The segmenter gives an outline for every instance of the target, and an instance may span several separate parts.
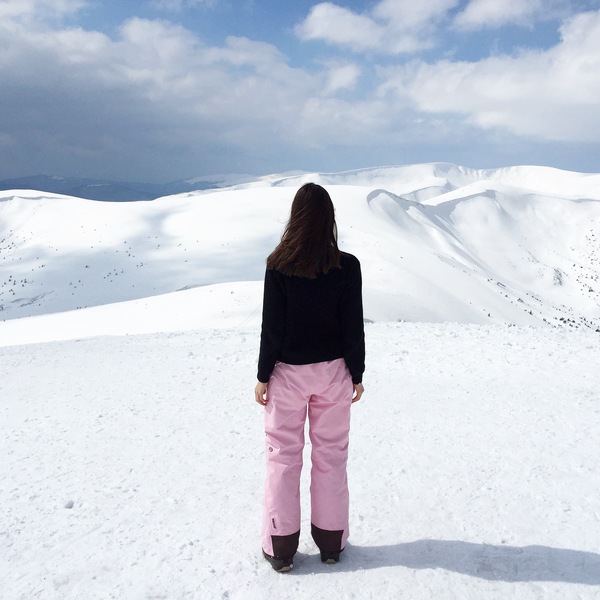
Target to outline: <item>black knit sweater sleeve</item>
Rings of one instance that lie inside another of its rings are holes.
[[[351,277],[347,280],[340,304],[341,327],[343,342],[344,359],[352,377],[353,384],[362,383],[362,376],[365,369],[365,346],[362,295],[362,277],[359,261],[354,256],[348,255],[354,264]]]
[[[284,283],[279,273],[275,270],[267,269],[265,274],[263,302],[262,323],[260,350],[258,365],[258,380],[267,384],[280,353],[285,333],[286,299]]]

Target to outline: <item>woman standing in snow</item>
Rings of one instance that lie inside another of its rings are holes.
[[[262,328],[255,400],[265,408],[266,454],[267,465],[262,532],[263,555],[277,572],[290,571],[298,547],[300,531],[300,486],[305,420],[308,412],[311,444],[311,532],[324,563],[336,563],[348,537],[349,496],[346,470],[351,404],[359,400],[364,390],[362,383],[365,353],[360,264],[355,256],[339,251],[333,203],[327,191],[319,185],[310,182],[298,189],[292,204],[290,217],[279,244],[268,258],[265,278]]]

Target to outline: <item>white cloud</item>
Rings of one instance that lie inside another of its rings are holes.
[[[471,0],[462,12],[457,15],[455,22],[457,28],[465,30],[474,30],[499,27],[510,24],[522,26],[532,26],[536,20],[553,18],[567,7],[568,0]]]
[[[361,74],[360,68],[356,65],[351,63],[344,64],[330,63],[326,75],[326,84],[324,90],[324,95],[331,95],[341,91],[354,90]]]
[[[87,0],[3,0],[0,3],[0,22],[4,22],[4,26],[10,25],[12,21],[32,23],[36,21],[40,22],[50,20],[57,21],[67,15],[73,14],[77,12],[87,4]]]
[[[294,67],[275,45],[232,36],[221,45],[208,46],[187,28],[165,20],[129,19],[114,37],[80,28],[67,28],[58,22],[30,24],[32,0],[24,0],[21,13],[0,19],[0,36],[4,43],[0,55],[0,170],[26,174],[42,172],[118,177],[125,179],[173,179],[214,171],[264,171],[268,169],[347,167],[350,156],[355,166],[417,160],[461,160],[469,140],[506,131],[529,138],[595,142],[600,136],[600,13],[584,13],[564,23],[561,43],[549,50],[472,62],[439,61],[429,65],[419,60],[400,67],[376,67],[368,70],[349,60],[315,61],[312,67]],[[388,0],[377,3],[369,13],[356,14],[331,4],[321,5],[349,18],[336,34],[345,44],[356,38],[359,19],[363,34],[375,31],[382,36],[372,52],[390,51],[395,33],[411,28],[420,34],[406,38],[422,44],[429,39],[438,19],[447,16],[453,0],[435,0],[423,7]],[[35,7],[56,8],[65,18],[82,5],[78,2],[37,0]],[[438,154],[444,144],[453,146],[452,153]],[[375,38],[366,34],[362,43],[365,47]]]
[[[19,156],[30,165],[30,172],[60,172],[62,163],[87,164],[88,174],[101,159],[107,168],[120,169],[122,178],[147,177],[155,164],[184,176],[210,169],[227,170],[222,161],[244,159],[248,170],[268,153],[276,157],[287,144],[301,145],[296,124],[308,98],[321,95],[326,85],[351,86],[351,74],[332,76],[328,67],[318,74],[290,67],[285,56],[273,45],[237,37],[228,38],[223,46],[206,46],[188,29],[168,22],[134,18],[123,24],[116,40],[98,32],[75,29],[32,30],[15,22],[0,24],[0,35],[10,27],[10,35],[5,36],[11,51],[0,53],[0,126],[2,153],[9,148],[12,162]]]
[[[296,27],[296,34],[303,40],[320,40],[332,45],[342,46],[356,52],[368,51],[389,54],[413,53],[433,46],[436,42],[434,33],[436,24],[445,18],[448,11],[458,4],[458,0],[429,0],[425,2],[415,2],[411,0],[380,0],[370,12],[358,13],[330,2],[321,3],[314,6],[305,20]]]
[[[369,50],[377,48],[383,32],[382,27],[367,16],[354,13],[350,10],[331,3],[321,3],[314,6],[304,22],[297,26],[296,30],[299,36],[306,40],[322,40],[335,45],[351,46],[354,50]]]
[[[402,99],[410,98],[417,110],[429,113],[465,115],[467,122],[485,129],[501,128],[518,135],[540,139],[576,142],[596,142],[600,136],[600,20],[600,12],[580,14],[568,20],[561,28],[562,40],[558,45],[546,51],[527,51],[515,57],[494,57],[475,62],[460,62],[442,61],[432,64],[416,61],[405,67],[386,70],[387,80],[379,89],[383,97],[391,93]]]

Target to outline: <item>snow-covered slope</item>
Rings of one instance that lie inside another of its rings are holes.
[[[447,324],[379,323],[367,325],[367,366],[364,398],[353,406],[349,467],[351,503],[349,544],[338,566],[322,565],[310,536],[308,481],[309,445],[302,486],[303,518],[300,550],[290,575],[275,574],[260,555],[260,521],[264,470],[262,410],[253,399],[259,331],[257,327],[107,337],[0,348],[0,579],[2,600],[146,600],[154,597],[175,600],[311,600],[318,598],[443,600],[596,600],[600,592],[600,497],[598,490],[600,419],[600,348],[595,331],[583,330]]]
[[[336,204],[341,247],[360,256],[363,267],[366,318],[373,321],[409,320],[414,321],[500,322],[528,325],[564,323],[600,327],[600,267],[597,247],[600,236],[600,175],[589,175],[539,167],[516,167],[482,171],[442,163],[368,169],[336,174],[273,175],[220,190],[201,191],[139,203],[103,203],[33,192],[4,193],[0,200],[0,316],[6,320],[142,298],[214,284],[261,281],[265,257],[276,244],[297,186],[309,180],[326,184]],[[248,319],[260,309],[260,286],[255,286],[245,305]],[[197,301],[204,306],[207,293],[198,291]]]
[[[111,205],[33,192],[0,200],[0,302],[7,320],[0,323],[0,598],[9,600],[204,599],[257,600],[322,598],[480,600],[597,600],[600,592],[600,497],[598,490],[600,419],[597,268],[600,204],[598,177],[525,167],[482,172],[448,165],[418,165],[338,174],[272,176],[216,192],[201,192],[144,203]],[[293,572],[277,575],[261,557],[259,535],[264,468],[262,410],[253,400],[258,345],[264,257],[276,243],[296,188],[306,179],[326,183],[336,203],[342,247],[360,256],[363,265],[366,317],[367,348],[366,395],[353,406],[349,469],[351,495],[350,540],[338,566],[322,565],[311,539],[307,467],[302,480],[303,530]],[[517,327],[545,323],[572,327]]]

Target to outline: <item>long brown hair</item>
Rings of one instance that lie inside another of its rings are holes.
[[[292,203],[290,216],[279,244],[267,259],[267,268],[277,270],[286,275],[310,278],[314,278],[320,273],[327,273],[331,268],[340,268],[340,251],[337,244],[337,228],[334,207],[328,192],[321,186],[313,183],[307,183],[298,190]]]

